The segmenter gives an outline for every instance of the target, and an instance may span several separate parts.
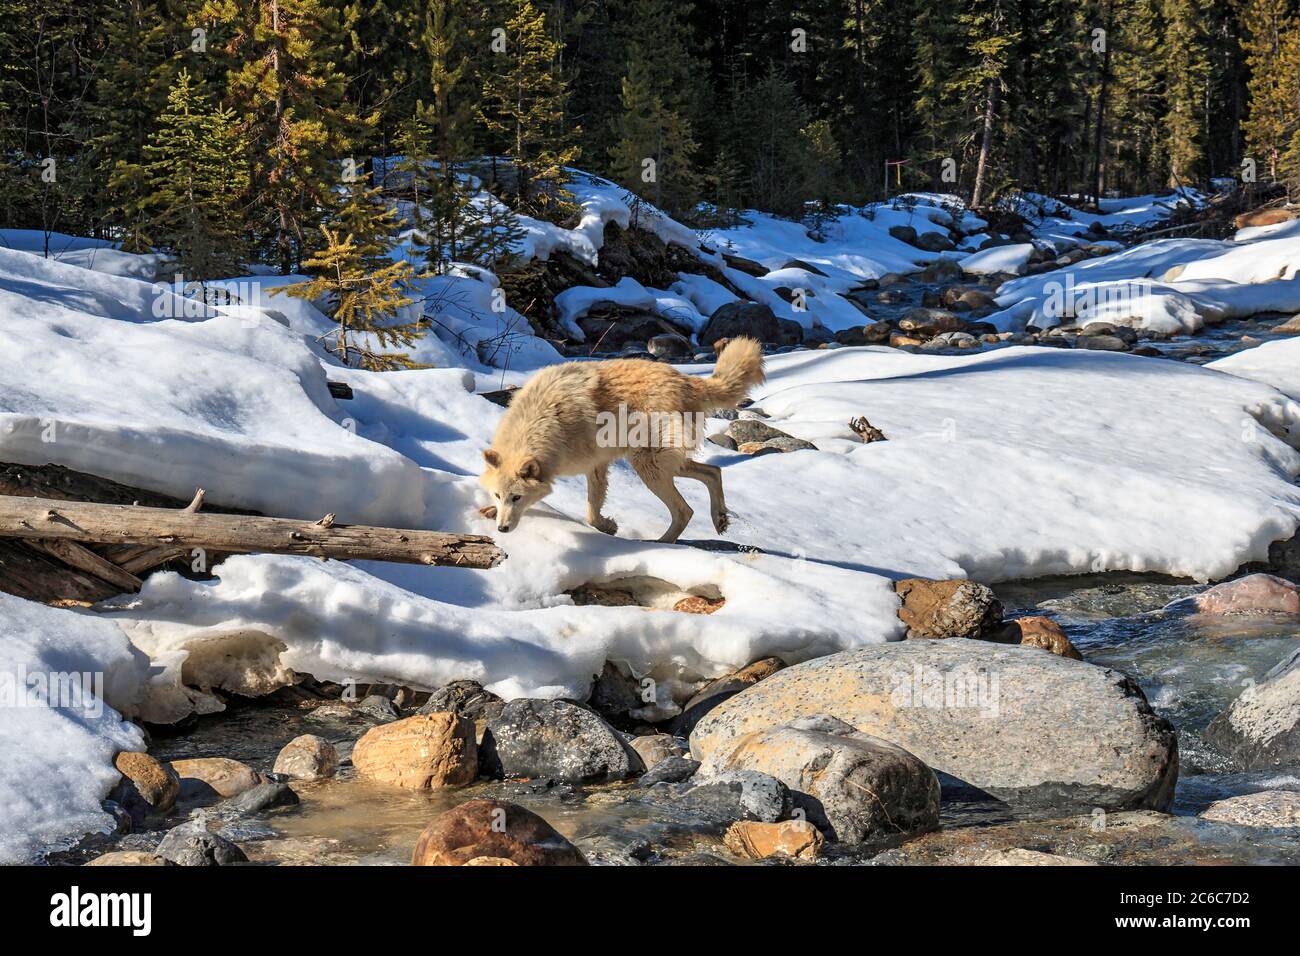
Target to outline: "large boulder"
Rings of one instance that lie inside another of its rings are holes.
[[[701,774],[731,771],[758,771],[782,781],[790,791],[795,809],[834,839],[853,844],[909,836],[935,828],[938,824],[940,785],[932,770],[905,749],[858,731],[838,719],[821,716],[801,719],[736,737],[708,753]]]
[[[1217,615],[1282,614],[1300,616],[1300,586],[1279,577],[1257,572],[1232,581],[1216,585],[1188,599],[1178,602],[1171,606],[1192,609],[1199,613]]]
[[[697,342],[706,347],[711,347],[721,339],[742,336],[754,338],[761,342],[774,343],[779,341],[781,330],[776,317],[771,308],[764,304],[741,300],[724,304],[715,310],[697,335]]]
[[[146,752],[120,752],[115,759],[115,767],[122,775],[122,779],[110,794],[110,799],[124,806],[131,814],[137,806],[145,813],[164,814],[173,807],[180,793],[179,777],[173,768],[163,764]]]
[[[1077,809],[1168,808],[1177,774],[1177,739],[1169,723],[1154,713],[1136,683],[1119,672],[1035,650],[964,639],[876,644],[788,667],[718,706],[696,726],[690,738],[692,756],[709,764],[741,737],[807,717],[829,714],[870,735],[900,746],[931,768],[1006,801],[1025,806]]]
[[[785,666],[783,661],[776,657],[767,657],[753,662],[738,670],[708,683],[687,701],[673,726],[674,733],[687,737],[697,722],[714,707],[763,679],[772,675]]]
[[[456,680],[432,693],[418,712],[421,716],[441,712],[451,712],[474,721],[489,720],[498,715],[506,704],[501,698],[483,688],[478,682],[471,680]]]
[[[483,765],[487,775],[506,778],[538,778],[570,783],[588,783],[623,779],[643,770],[641,760],[610,725],[596,713],[578,705],[558,700],[518,699],[508,703],[499,715],[489,722],[483,738]]]
[[[296,779],[312,781],[332,777],[339,765],[338,753],[332,743],[317,735],[306,734],[294,738],[278,753],[272,772]]]
[[[179,800],[187,802],[203,802],[236,796],[266,781],[264,777],[242,762],[229,758],[213,757],[174,760],[169,765],[179,779]]]
[[[909,310],[898,321],[899,328],[906,332],[925,337],[933,336],[947,332],[960,331],[964,324],[963,320],[952,312],[934,308],[917,307]]]
[[[986,638],[997,632],[1001,624],[1003,607],[986,585],[962,579],[938,580],[911,578],[895,582],[895,590],[902,604],[897,614],[908,627],[907,638]]]
[[[1300,828],[1300,792],[1285,790],[1268,790],[1237,796],[1214,802],[1199,815],[1202,820],[1244,826],[1282,828]]]
[[[825,841],[821,832],[809,822],[801,820],[789,820],[771,823],[752,821],[738,821],[727,830],[724,839],[724,844],[738,856],[758,860],[774,857],[785,857],[808,861],[815,860],[820,853]]]
[[[357,741],[352,752],[352,762],[358,773],[372,780],[408,789],[432,789],[465,785],[473,782],[478,776],[478,757],[474,722],[450,712],[414,716],[372,728]]]
[[[476,798],[436,816],[420,834],[413,853],[412,865],[424,866],[503,865],[538,866],[580,866],[588,864],[581,851],[536,814],[517,804]]]
[[[1205,733],[1206,740],[1246,769],[1276,767],[1300,763],[1300,649],[1296,649],[1263,676],[1260,682],[1248,688],[1222,713],[1211,722]]]

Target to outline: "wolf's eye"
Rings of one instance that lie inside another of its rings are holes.
[[[511,497],[511,502],[517,502],[521,499],[522,495],[515,495]]]
[[[495,498],[500,501],[501,497],[500,493],[494,493]]]

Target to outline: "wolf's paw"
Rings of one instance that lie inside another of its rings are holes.
[[[609,535],[617,534],[618,526],[614,520],[604,516],[600,516],[592,521],[591,524],[595,529]]]
[[[725,533],[730,524],[731,516],[726,511],[721,511],[712,516],[715,531],[720,534]]]
[[[479,514],[484,517],[490,519],[495,519],[497,515],[497,510],[496,506],[488,505],[490,506],[485,506],[479,509]]]

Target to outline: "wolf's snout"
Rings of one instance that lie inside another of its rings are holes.
[[[497,530],[502,533],[506,533],[511,530],[511,526],[507,524],[503,525],[498,525]]]

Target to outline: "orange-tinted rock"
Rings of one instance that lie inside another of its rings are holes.
[[[474,723],[453,713],[441,712],[427,715],[418,715],[372,728],[356,742],[352,756],[353,765],[361,775],[373,780],[409,789],[426,789],[465,785],[474,781],[478,773],[478,756]]]
[[[437,816],[419,836],[411,864],[425,866],[496,865],[543,866],[580,866],[588,864],[581,852],[538,815],[516,804],[496,800],[476,799],[462,804]]]

